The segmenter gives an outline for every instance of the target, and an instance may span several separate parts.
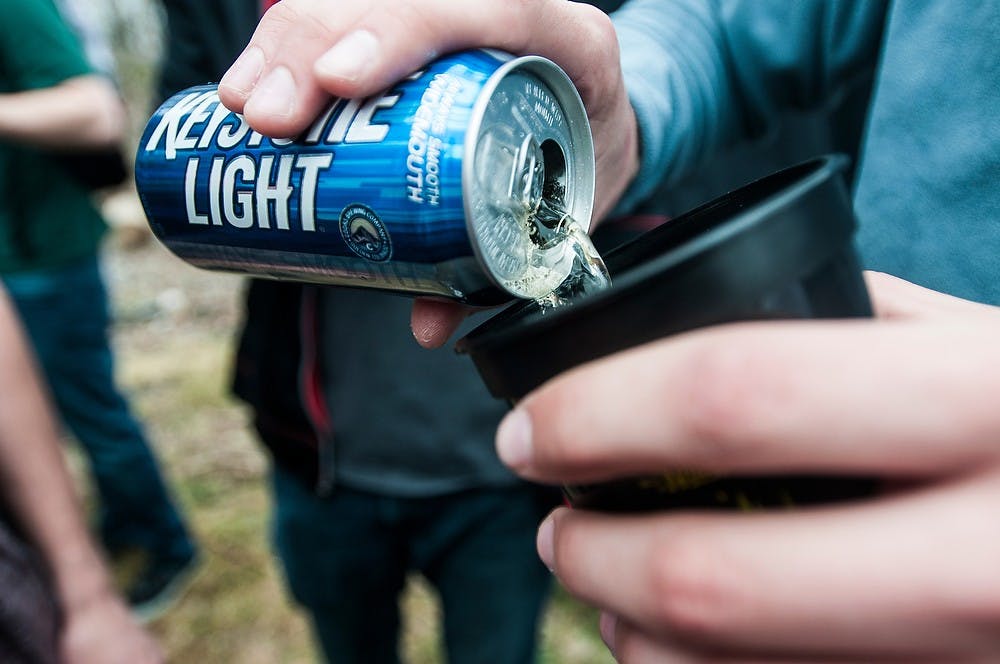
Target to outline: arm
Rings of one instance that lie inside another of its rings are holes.
[[[842,0],[800,2],[713,0],[635,0],[615,14],[613,26],[602,12],[582,4],[552,0],[512,3],[501,0],[483,0],[459,13],[451,2],[379,0],[335,7],[303,0],[284,0],[266,13],[244,53],[220,82],[220,98],[232,110],[243,113],[251,125],[266,135],[289,136],[304,128],[330,96],[357,97],[375,93],[438,54],[463,48],[491,46],[517,54],[534,53],[548,57],[563,67],[578,88],[587,108],[595,143],[597,174],[595,223],[617,205],[622,210],[642,200],[665,175],[677,178],[720,146],[766,127],[780,106],[820,104],[855,74],[874,66],[886,4],[878,1]],[[463,314],[453,305],[417,300],[411,325],[420,344],[441,345]]]
[[[70,478],[64,465],[56,425],[12,306],[5,293],[0,289],[0,487],[0,495],[31,541],[36,545],[52,576],[64,619],[61,650],[66,661],[147,662],[159,660],[155,646],[133,621],[127,609],[114,592],[112,582],[87,532]]]
[[[109,147],[122,141],[125,117],[122,103],[114,86],[101,75],[81,75],[66,80],[50,87],[19,92],[0,94],[0,139],[43,148],[62,150]]]
[[[640,171],[619,207],[626,210],[643,199],[665,178],[673,183],[727,144],[764,132],[773,125],[782,108],[814,108],[827,101],[854,78],[875,68],[887,3],[875,0],[848,0],[793,2],[782,0],[676,0],[634,0],[613,16],[621,48],[621,64],[628,94],[637,116],[641,138]]]
[[[483,1],[457,16],[453,5],[443,2],[402,3],[371,0],[356,7],[318,5],[302,0],[285,0],[266,14],[243,55],[220,83],[220,96],[228,107],[244,114],[253,126],[267,135],[293,135],[311,121],[329,95],[355,97],[374,93],[441,52],[488,45],[516,53],[535,53],[551,58],[567,71],[584,98],[594,133],[598,172],[596,220],[613,206],[633,177],[637,178],[625,199],[625,207],[642,199],[665,175],[676,179],[726,143],[766,130],[780,108],[816,106],[827,100],[855,76],[875,67],[887,4],[880,0],[841,0],[798,2],[779,0],[634,0],[615,13],[613,28],[601,12],[581,4],[539,0],[515,4]]]
[[[116,90],[109,80],[94,74],[84,54],[80,43],[51,0],[15,0],[8,9],[18,20],[0,32],[0,63],[3,69],[4,87],[0,95],[0,140],[24,143],[36,147],[64,150],[107,147],[121,140],[124,129],[124,108]]]

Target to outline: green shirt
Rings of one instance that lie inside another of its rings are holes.
[[[0,273],[58,267],[95,254],[106,226],[91,201],[89,192],[60,166],[58,156],[0,139]],[[0,94],[52,87],[69,78],[91,73],[80,44],[61,16],[51,0],[12,0],[3,8],[10,19],[0,30]]]

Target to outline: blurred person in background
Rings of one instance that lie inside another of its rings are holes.
[[[98,498],[98,525],[102,543],[113,559],[136,569],[126,585],[127,598],[141,617],[153,618],[179,593],[196,562],[196,549],[164,483],[157,462],[141,428],[115,383],[109,335],[108,297],[100,269],[99,251],[106,224],[91,201],[92,178],[99,165],[88,156],[115,149],[122,137],[124,118],[122,103],[112,82],[92,70],[76,37],[51,0],[15,0],[5,6],[12,21],[0,34],[0,272],[35,347],[61,419],[79,442],[89,462]]]
[[[155,642],[138,626],[113,584],[101,556],[90,538],[60,447],[58,427],[18,317],[7,294],[0,283],[0,589],[0,660],[6,664],[152,664],[164,661]]]
[[[833,1],[824,2],[633,0],[609,21],[576,3],[548,0],[517,3],[483,0],[459,14],[446,2],[408,2],[401,23],[398,2],[358,2],[348,16],[298,0],[267,18],[219,88],[224,102],[269,136],[295,135],[329,96],[364,97],[420,65],[428,54],[470,46],[492,46],[548,56],[563,66],[581,91],[594,129],[598,168],[597,217],[637,204],[663,177],[674,180],[739,137],[768,130],[780,108],[816,105],[836,96],[855,75],[873,77],[854,188],[861,254],[868,265],[928,284],[938,293],[884,274],[868,274],[876,320],[742,323],[691,332],[597,360],[554,379],[518,404],[497,432],[497,452],[521,476],[539,481],[579,483],[681,468],[714,473],[839,473],[884,475],[893,489],[864,501],[812,509],[749,514],[670,512],[620,516],[559,508],[539,529],[539,554],[572,592],[603,610],[602,633],[615,656],[623,662],[699,661],[988,662],[1000,658],[1000,527],[991,507],[1000,494],[1000,417],[997,410],[1000,320],[1000,303],[1000,113],[1000,54],[995,45],[1000,3]],[[413,310],[414,333],[427,345],[440,344],[462,312],[426,301]]]
[[[90,0],[55,0],[56,5],[67,24],[71,27],[78,37],[88,62],[95,71],[113,80],[117,78],[117,68],[115,54],[111,46],[109,34],[110,27],[94,16],[94,3]]]
[[[247,292],[246,315],[236,362],[235,393],[252,406],[257,432],[271,454],[274,501],[273,539],[292,596],[308,613],[317,639],[328,661],[373,664],[399,662],[400,598],[410,573],[421,573],[437,591],[443,607],[444,646],[449,661],[459,664],[481,662],[528,663],[537,659],[538,628],[552,581],[534,551],[534,532],[541,518],[559,500],[558,492],[521,481],[502,466],[492,446],[493,434],[507,406],[489,395],[468,359],[444,349],[431,353],[417,347],[407,329],[411,299],[380,293],[253,279]],[[262,10],[258,0],[206,3],[195,0],[166,0],[169,45],[161,71],[160,98],[189,86],[218,80],[245,45]]]

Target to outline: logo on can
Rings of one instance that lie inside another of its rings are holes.
[[[383,223],[372,209],[362,204],[353,204],[345,207],[340,216],[340,229],[342,237],[347,245],[355,254],[370,261],[381,262],[389,260],[392,255],[392,246],[390,237]]]

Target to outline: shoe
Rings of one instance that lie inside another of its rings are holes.
[[[135,576],[125,590],[125,594],[133,613],[141,622],[146,623],[157,619],[166,613],[183,595],[188,588],[191,580],[198,567],[198,556],[194,552],[186,556],[165,558],[153,556],[149,557],[147,563]]]

